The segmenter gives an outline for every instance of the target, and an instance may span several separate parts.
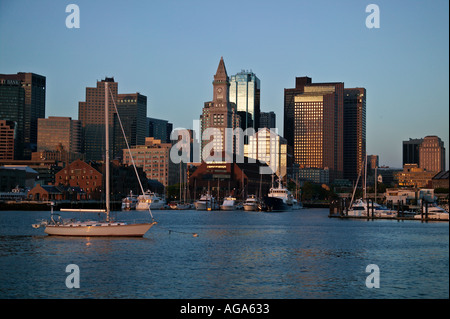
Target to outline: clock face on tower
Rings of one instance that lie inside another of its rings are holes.
[[[223,93],[222,95],[223,89],[224,88],[220,87],[218,88],[217,89],[217,99],[223,99]]]

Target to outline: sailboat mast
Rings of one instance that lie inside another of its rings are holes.
[[[109,159],[109,110],[108,87],[108,82],[105,82],[105,151],[106,149],[105,156],[105,172],[106,176],[105,180],[106,196],[106,217],[107,221],[109,221],[110,209],[110,182]]]

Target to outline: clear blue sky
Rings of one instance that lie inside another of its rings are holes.
[[[85,101],[85,88],[93,86],[106,76],[113,76],[119,84],[119,93],[140,92],[148,97],[148,116],[170,120],[177,127],[192,128],[192,119],[198,119],[204,102],[212,99],[212,80],[221,56],[223,55],[229,76],[243,69],[251,70],[261,79],[261,110],[276,112],[279,132],[283,133],[283,88],[293,88],[296,76],[309,76],[316,82],[344,82],[346,87],[365,87],[367,91],[367,153],[380,155],[380,164],[402,167],[402,140],[433,135],[441,137],[445,143],[448,170],[449,127],[449,5],[447,0],[419,1],[375,1],[342,1],[230,0],[224,1],[208,0],[96,1],[62,0],[46,1],[0,0],[0,73],[33,72],[47,76],[47,99],[46,116],[68,116],[78,119],[78,101]],[[66,5],[76,3],[80,9],[80,29],[66,29]],[[366,29],[366,5],[376,3],[380,9],[380,29]]]

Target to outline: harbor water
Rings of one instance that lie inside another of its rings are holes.
[[[328,218],[328,209],[304,209],[280,213],[270,213],[235,211],[154,211],[153,215],[158,224],[149,230],[143,238],[72,238],[47,236],[42,229],[33,229],[31,225],[40,219],[49,217],[49,211],[0,211],[0,299],[52,298],[201,299],[334,299],[401,298],[438,299],[449,298],[449,222],[435,222],[380,220],[356,220]],[[67,265],[76,265],[79,270],[79,288],[70,288],[65,284],[72,273],[66,270]],[[117,218],[122,220],[149,219],[148,212],[117,212]],[[367,270],[369,265],[377,265],[379,286],[370,288],[367,282],[375,273]],[[95,220],[97,214],[60,212],[63,218],[84,216]]]

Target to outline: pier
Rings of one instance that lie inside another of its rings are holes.
[[[329,218],[354,219],[375,220],[379,219],[396,220],[400,221],[407,220],[412,220],[424,222],[432,221],[449,222],[449,218],[445,219],[437,218],[428,214],[428,203],[425,203],[424,208],[420,213],[415,214],[405,211],[405,207],[403,205],[400,201],[397,206],[397,214],[390,216],[376,216],[374,213],[374,209],[373,200],[368,199],[368,210],[364,211],[361,216],[348,216],[348,208],[344,199],[340,199],[331,201],[329,207]],[[420,214],[420,218],[418,217]]]

